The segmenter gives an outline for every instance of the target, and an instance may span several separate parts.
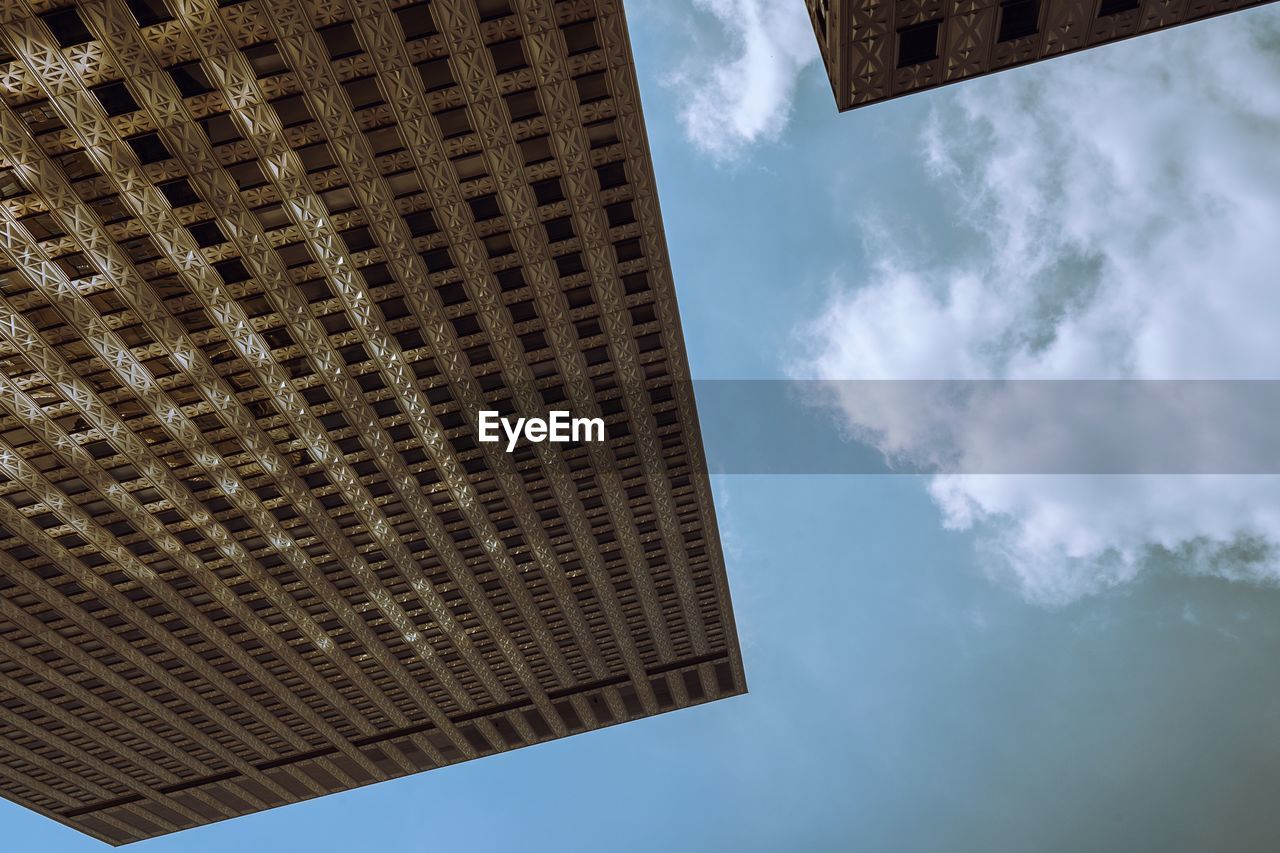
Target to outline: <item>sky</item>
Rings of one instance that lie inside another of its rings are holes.
[[[1272,851],[1280,847],[1280,666],[1280,484],[1275,476],[906,476],[713,476],[713,482],[750,694],[142,843],[145,851],[695,850],[700,851]],[[697,379],[1279,379],[1280,246],[1280,7],[1252,10],[838,115],[800,0],[629,0],[627,7],[690,362]],[[1,850],[56,853],[105,849],[98,842],[0,801]],[[837,414],[885,453],[913,452],[927,440],[898,414],[863,398],[831,400]],[[938,417],[964,453],[988,439],[963,410]],[[708,448],[732,422],[709,418]]]

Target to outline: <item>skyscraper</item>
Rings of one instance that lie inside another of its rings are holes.
[[[744,692],[743,675],[622,9],[618,0],[191,0],[14,1],[0,6],[0,795],[113,844],[123,843]],[[530,417],[558,409],[606,421],[605,442],[503,444],[476,440],[483,410]]]
[[[842,111],[1102,44],[1271,2],[1267,0],[1017,0],[806,0],[838,108]]]

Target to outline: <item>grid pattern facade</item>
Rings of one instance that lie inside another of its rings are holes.
[[[1268,3],[1273,0],[806,0],[839,111],[843,111],[1161,29]]]
[[[610,0],[13,0],[0,7],[0,795],[116,845],[746,691],[622,8]],[[607,442],[504,446],[475,442],[478,410],[536,416],[554,407],[606,419]]]

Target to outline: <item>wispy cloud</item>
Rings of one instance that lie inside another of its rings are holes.
[[[719,162],[737,160],[753,143],[776,140],[788,122],[796,80],[804,67],[818,58],[817,43],[802,0],[694,0],[693,6],[715,23],[716,32],[709,38],[699,39],[686,60],[665,79],[681,100],[680,119],[690,142]]]
[[[1280,169],[1280,15],[1263,8],[961,85],[936,113],[922,146],[937,181],[950,187],[959,219],[972,223],[975,253],[938,268],[884,235],[868,234],[876,259],[868,282],[841,288],[807,334],[817,342],[801,369],[822,378],[1280,378],[1280,296],[1275,270],[1280,267]],[[1122,583],[1158,562],[1231,578],[1280,579],[1280,481],[1272,477],[1129,477],[957,476],[934,479],[931,489],[949,527],[981,530],[994,567],[1009,574],[1035,601],[1062,602]],[[867,401],[841,400],[843,413],[857,426],[879,432],[885,449],[909,453],[920,436],[902,418]],[[964,435],[974,420],[958,412],[931,421],[953,423],[957,447],[990,443],[990,435]]]

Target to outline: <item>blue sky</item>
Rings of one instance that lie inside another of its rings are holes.
[[[1273,543],[1280,528],[1280,491],[1274,478],[992,478],[716,476],[715,487],[750,695],[138,844],[143,851],[590,850],[1125,851],[1276,850],[1280,832],[1273,792],[1280,789],[1280,597]],[[697,378],[1277,377],[1274,231],[1280,212],[1275,144],[1280,135],[1280,10],[1262,9],[842,115],[836,114],[796,0],[702,0],[694,5],[642,0],[627,5],[690,358]],[[0,802],[1,850],[71,853],[103,846],[15,806]],[[884,411],[845,406],[850,422],[882,428],[894,447],[912,444]]]

